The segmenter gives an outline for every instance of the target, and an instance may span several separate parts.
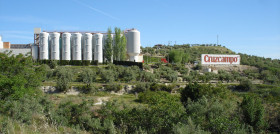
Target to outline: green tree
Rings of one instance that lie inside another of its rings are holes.
[[[169,62],[172,63],[181,63],[182,61],[183,54],[182,51],[176,50],[171,50],[169,53],[168,58],[169,56]]]
[[[123,36],[121,37],[120,50],[120,59],[121,61],[125,61],[127,59],[126,46],[127,41],[125,36],[123,32]]]
[[[36,69],[39,67],[34,67],[33,61],[31,56],[24,57],[22,54],[16,56],[12,55],[9,53],[0,53],[0,102],[5,100],[6,99],[13,99],[17,100],[25,95],[32,95],[39,91],[35,90],[41,85],[42,80],[44,80],[44,71],[41,69]]]
[[[120,50],[121,46],[120,48],[121,44],[121,32],[120,28],[115,27],[115,33],[114,40],[115,38],[114,45],[113,54],[114,60],[120,60]]]
[[[113,42],[111,34],[112,34],[112,32],[111,28],[108,28],[107,33],[107,37],[105,42],[104,51],[104,56],[108,62],[111,62],[112,60],[113,51],[112,46]]]
[[[60,67],[60,69],[59,67],[56,73],[57,77],[56,88],[61,91],[66,91],[68,90],[70,85],[68,84],[72,81],[73,75],[72,71],[64,67]]]
[[[248,95],[246,95],[243,100],[241,104],[241,107],[243,112],[244,118],[243,117],[244,122],[251,126],[256,130],[264,130],[267,125],[265,119],[265,111],[260,99],[256,96]]]
[[[85,71],[84,69],[82,73],[81,73],[79,77],[80,77],[80,81],[85,83],[89,87],[92,82],[96,80],[96,72],[91,69],[85,69]]]

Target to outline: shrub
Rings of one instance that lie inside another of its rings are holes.
[[[101,76],[102,80],[106,82],[107,83],[114,82],[116,79],[116,73],[118,73],[112,70],[107,70],[103,69],[102,71],[101,69]]]
[[[146,91],[150,89],[150,83],[146,82],[141,82],[137,83],[135,87],[132,91],[132,92],[137,93]]]
[[[79,76],[79,81],[84,83],[88,85],[89,86],[92,82],[96,81],[96,72],[91,69],[84,69],[83,71]]]
[[[56,60],[50,60],[49,65],[49,66],[51,69],[55,69],[58,65],[58,61]]]
[[[188,118],[187,123],[188,124],[185,124],[179,123],[173,126],[172,130],[174,134],[210,134],[210,132],[205,131],[201,129],[199,125],[197,125],[193,122],[191,118]]]
[[[116,92],[120,91],[123,87],[121,84],[111,83],[110,83],[106,85],[105,88],[106,91],[112,91]]]
[[[73,75],[73,74],[71,70],[64,67],[61,67],[57,69],[56,74],[57,77],[56,88],[61,91],[65,91],[68,90],[70,85],[68,84],[72,81]]]
[[[185,104],[187,102],[188,98],[195,101],[203,96],[209,97],[213,97],[215,96],[223,98],[228,98],[230,96],[230,92],[229,91],[224,85],[220,85],[214,86],[210,84],[198,84],[196,81],[194,84],[190,83],[186,86],[184,90],[182,90],[181,95],[181,101]]]
[[[259,131],[259,130],[263,130],[265,129],[267,125],[265,119],[265,111],[260,99],[256,96],[249,95],[245,95],[243,100],[241,104],[241,107],[243,112],[244,118],[243,117],[244,122],[251,126],[256,130]]]
[[[250,80],[246,79],[242,80],[241,79],[239,86],[238,84],[237,89],[241,90],[242,91],[249,91],[253,89],[254,87],[254,86]]]
[[[35,114],[39,114],[43,113],[44,110],[45,112],[44,107],[38,102],[41,102],[40,98],[37,98],[33,96],[26,96],[22,98],[21,98],[18,100],[10,100],[6,101],[2,106],[1,104],[2,110],[1,108],[1,113],[3,113],[13,118],[13,119],[17,120],[21,122],[30,124],[32,120],[32,116]],[[50,105],[46,105],[46,107],[48,106]]]
[[[79,89],[82,90],[83,93],[88,94],[93,94],[97,92],[98,92],[99,87],[95,85],[92,84],[90,85],[83,86]]]

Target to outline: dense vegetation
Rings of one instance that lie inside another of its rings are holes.
[[[33,62],[30,56],[25,57],[21,55],[16,56],[0,53],[0,132],[5,133],[99,133],[172,133],[178,134],[189,133],[221,133],[279,133],[280,127],[280,112],[279,61],[241,54],[244,64],[257,67],[238,71],[231,71],[219,70],[218,74],[212,73],[201,73],[201,65],[187,67],[183,64],[198,60],[200,53],[217,53],[232,52],[223,47],[181,45],[183,46],[165,47],[173,51],[168,55],[175,64],[164,64],[159,62],[154,64],[146,64],[142,70],[134,66],[130,67],[118,66],[112,64],[97,66],[58,66],[54,63],[47,65]],[[43,85],[52,85],[62,92],[67,92],[71,86],[77,86],[81,93],[76,96],[62,94],[45,94],[39,88]],[[111,95],[107,92],[117,92],[124,89],[129,85],[134,85],[132,89],[124,95]],[[95,100],[105,96],[114,98],[99,106],[95,106]],[[254,84],[253,80],[263,80],[263,83]],[[153,51],[160,53],[160,49]]]

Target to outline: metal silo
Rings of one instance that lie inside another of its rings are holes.
[[[4,48],[3,47],[2,37],[0,35],[0,49]]]
[[[90,33],[85,33],[83,38],[84,42],[83,40],[84,43],[83,50],[83,60],[92,60],[92,34]]]
[[[62,60],[71,60],[71,52],[70,48],[71,49],[70,45],[70,41],[71,35],[70,33],[63,33],[62,36]]]
[[[32,44],[31,47],[32,58],[35,60],[39,59],[38,58],[38,46],[34,44]]]
[[[75,33],[73,34],[72,35],[72,39],[73,43],[72,48],[73,46],[73,53],[72,51],[73,56],[73,60],[82,60],[81,55],[81,40],[82,34],[80,33]]]
[[[40,54],[40,59],[42,60],[46,60],[50,59],[47,57],[49,57],[48,52],[48,39],[49,33],[43,32],[39,34],[39,40]]]
[[[101,33],[97,33],[93,36],[96,36],[94,37],[95,45],[95,53],[94,60],[98,60],[98,63],[103,63],[103,54],[102,45],[102,41],[103,35]]]
[[[58,60],[60,59],[59,54],[60,50],[59,52],[60,48],[59,50],[59,40],[60,34],[56,32],[54,32],[50,34],[51,51],[51,59],[54,60]]]
[[[138,55],[140,54],[140,32],[138,31],[139,30],[133,29],[128,31],[126,37],[127,35],[127,52],[130,58],[129,57],[129,61],[136,61],[137,63],[138,59]]]

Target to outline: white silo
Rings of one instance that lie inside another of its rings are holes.
[[[60,55],[59,57],[60,54],[59,51],[60,53],[59,44],[59,40],[60,34],[56,32],[54,32],[50,34],[51,51],[51,59],[54,60],[58,60],[60,59]]]
[[[35,60],[39,59],[38,58],[38,46],[34,44],[31,44],[31,48],[32,58]]]
[[[93,36],[96,36],[94,37],[95,45],[95,53],[94,60],[98,60],[98,63],[103,63],[103,54],[102,45],[102,41],[103,35],[101,33],[97,33]]]
[[[0,49],[4,48],[3,47],[3,43],[1,35],[0,37]]]
[[[84,42],[83,40],[84,43],[83,50],[83,60],[92,60],[92,34],[90,33],[85,33],[83,38]]]
[[[140,32],[138,30],[134,29],[128,31],[126,37],[127,35],[127,53],[129,56],[129,61],[134,61],[138,62],[138,56],[140,53]]]
[[[62,60],[71,60],[71,52],[70,48],[71,50],[70,43],[71,34],[66,32],[67,33],[63,33],[62,36]]]
[[[73,60],[82,60],[81,55],[82,55],[81,52],[81,40],[82,34],[80,33],[75,33],[73,34],[72,35],[72,42],[73,40],[72,44],[73,42],[72,48],[73,46],[73,53],[72,51],[73,56]]]
[[[48,39],[49,33],[45,32],[43,32],[39,34],[39,40],[40,54],[40,59],[42,60],[46,60],[50,59],[47,57],[49,57],[48,50]]]

